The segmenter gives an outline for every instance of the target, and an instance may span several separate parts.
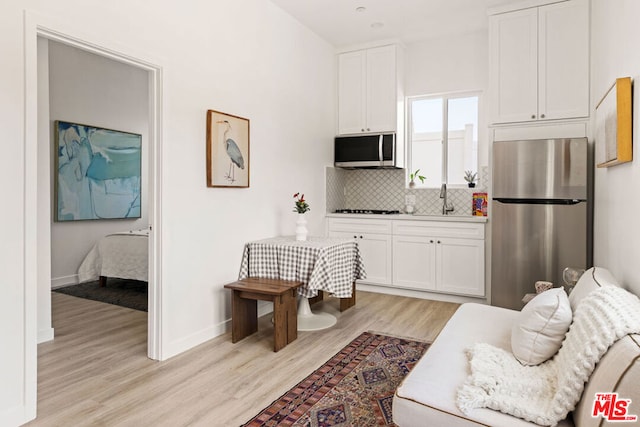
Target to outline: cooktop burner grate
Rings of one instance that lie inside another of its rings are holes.
[[[337,209],[334,213],[355,214],[378,214],[385,215],[396,214],[400,214],[400,210],[384,210],[362,209]]]

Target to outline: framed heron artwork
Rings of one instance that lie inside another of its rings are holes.
[[[249,141],[250,131],[248,119],[212,110],[207,110],[207,142],[206,146],[207,162],[207,187],[222,187],[249,188]]]
[[[141,217],[141,165],[142,135],[63,121],[55,121],[55,173],[54,198],[56,203],[55,212],[55,220],[59,222],[85,220],[120,219],[133,219]]]

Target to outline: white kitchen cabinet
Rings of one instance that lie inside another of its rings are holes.
[[[436,238],[436,290],[446,293],[479,296],[485,296],[485,261],[484,240],[461,239],[451,238]]]
[[[367,129],[365,125],[366,117],[366,51],[357,51],[338,55],[338,68],[339,72],[338,79],[338,112],[339,116],[338,121],[338,134],[354,134],[363,132]]]
[[[562,2],[492,15],[489,22],[490,50],[490,65],[491,119],[493,123],[529,122],[588,117],[589,113],[589,13],[588,0],[571,0]]]
[[[394,256],[393,269],[393,282],[394,286],[419,290],[436,290],[436,250],[435,239],[421,236],[393,236],[393,252]]]
[[[386,285],[390,285],[392,278],[392,248],[391,225],[389,221],[381,220],[363,220],[329,219],[329,237],[351,238],[357,241],[367,277],[363,281],[367,283]]]
[[[471,296],[485,296],[484,280],[485,276],[484,224],[448,223],[408,221],[393,221],[393,286],[419,290]]]
[[[402,99],[399,47],[392,45],[379,47],[338,54],[338,133],[342,135],[384,132],[396,132],[403,112],[399,110],[403,104],[398,101]]]
[[[537,48],[537,8],[495,15],[490,17],[490,85],[492,97],[492,121],[497,123],[537,120],[537,100],[538,95],[537,64],[538,59]]]
[[[485,297],[485,230],[484,223],[454,221],[377,219],[330,217],[328,221],[328,233],[330,237],[351,238],[358,242],[367,277],[357,283],[379,285],[391,289],[431,292],[452,295],[478,297]]]

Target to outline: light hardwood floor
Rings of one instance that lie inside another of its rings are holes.
[[[338,300],[331,298],[315,305],[311,309],[331,312],[338,317],[337,325],[329,329],[313,332],[299,332],[298,339],[277,353],[273,353],[272,328],[269,315],[259,319],[259,332],[238,343],[232,345],[229,332],[167,361],[159,362],[146,358],[146,313],[60,294],[52,293],[52,308],[55,340],[38,346],[38,417],[29,426],[236,426],[242,424],[317,368],[363,331],[371,331],[432,341],[456,309],[456,304],[362,292],[357,292],[357,306],[342,313],[338,312]]]

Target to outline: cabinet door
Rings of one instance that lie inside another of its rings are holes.
[[[584,0],[576,0],[539,7],[539,114],[541,119],[557,119],[587,117],[589,113],[589,23],[588,2]]]
[[[356,51],[338,55],[338,134],[355,134],[364,132],[366,116],[365,108],[366,86],[365,74],[366,72],[366,51]]]
[[[395,132],[397,125],[397,73],[396,46],[383,46],[383,47],[368,49],[367,54],[366,67],[367,71],[366,76],[366,132]]]
[[[519,122],[534,121],[538,119],[537,107],[538,87],[537,66],[538,56],[537,47],[538,13],[536,7],[519,11],[490,16],[490,79],[491,93],[493,98],[491,104],[491,120],[495,123]]]
[[[366,276],[365,282],[369,283],[387,285],[391,284],[392,272],[392,251],[391,236],[382,234],[371,234],[340,232],[332,232],[328,232],[331,237],[352,238],[356,239],[364,265]]]
[[[436,245],[433,238],[421,236],[393,236],[393,285],[400,287],[421,290],[436,290],[435,255]]]
[[[485,296],[484,280],[485,276],[484,241],[480,240],[447,238],[437,238],[436,243],[436,252],[437,290],[448,293],[476,296]]]

